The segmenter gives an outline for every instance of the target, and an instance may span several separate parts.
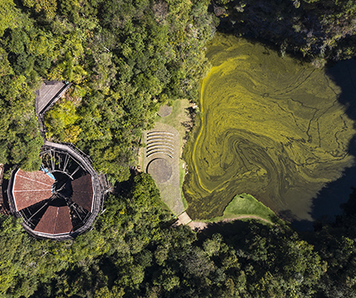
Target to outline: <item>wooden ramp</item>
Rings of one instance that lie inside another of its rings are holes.
[[[69,88],[70,84],[67,84],[62,81],[44,81],[40,89],[36,91],[36,113],[38,114],[43,113],[51,107],[65,92],[68,88]]]

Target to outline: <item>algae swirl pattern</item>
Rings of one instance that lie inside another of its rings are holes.
[[[202,83],[200,99],[201,123],[195,135],[185,148],[184,157],[189,166],[189,173],[186,177],[183,188],[188,204],[188,214],[193,218],[205,219],[222,215],[224,209],[235,195],[244,192],[252,194],[259,200],[276,212],[289,210],[299,219],[310,220],[310,211],[312,199],[325,184],[340,177],[343,170],[353,164],[353,157],[347,154],[349,141],[354,134],[353,121],[346,116],[344,107],[337,102],[341,89],[326,75],[324,70],[319,70],[288,57],[280,58],[277,53],[259,44],[253,44],[245,40],[219,34],[214,39],[208,49],[207,55],[213,67]]]

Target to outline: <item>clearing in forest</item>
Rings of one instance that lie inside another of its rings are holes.
[[[178,100],[170,107],[165,106],[158,114],[154,128],[144,133],[143,141],[146,146],[142,151],[141,156],[141,163],[143,171],[150,173],[160,191],[161,195],[163,201],[175,215],[179,215],[183,213],[185,209],[181,189],[185,173],[183,160],[181,159],[182,149],[187,128],[190,122],[190,118],[188,114],[189,100]]]

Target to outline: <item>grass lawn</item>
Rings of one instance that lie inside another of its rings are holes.
[[[244,193],[240,195],[236,195],[230,203],[226,207],[224,211],[223,216],[212,218],[209,220],[202,222],[214,222],[242,217],[246,217],[251,216],[251,218],[245,218],[242,220],[249,220],[254,217],[259,217],[271,223],[278,223],[280,220],[271,209],[267,207],[256,199],[251,195]],[[187,203],[183,195],[182,188],[186,169],[186,165],[183,169],[184,161],[181,157],[184,144],[184,137],[186,133],[186,129],[183,124],[184,123],[190,120],[187,110],[190,104],[188,100],[182,99],[184,100],[177,100],[173,102],[171,114],[165,117],[156,116],[156,122],[166,124],[171,126],[178,130],[179,136],[179,146],[180,150],[179,155],[179,182],[184,209],[187,209]]]
[[[188,100],[186,99],[182,99],[180,100],[176,100],[173,102],[172,109],[173,107],[171,114],[165,117],[156,116],[156,122],[164,123],[174,127],[174,128],[178,130],[180,137],[180,148],[182,148],[183,144],[183,138],[185,135],[186,128],[183,125],[183,123],[190,120],[187,110],[190,104]]]
[[[229,203],[225,209],[222,217],[216,217],[209,220],[209,222],[213,222],[220,221],[225,219],[229,219],[236,218],[240,216],[256,216],[264,219],[272,223],[276,223],[278,220],[278,218],[272,210],[260,202],[251,195],[244,193],[243,194],[237,195],[233,198],[233,200]]]
[[[161,117],[157,115],[156,122],[167,124],[173,127],[178,130],[179,134],[179,147],[181,151],[179,154],[179,179],[182,199],[185,210],[188,206],[182,191],[182,187],[185,175],[185,168],[182,167],[185,163],[181,158],[183,145],[185,144],[183,139],[186,133],[186,129],[183,124],[184,122],[191,121],[187,110],[190,105],[189,101],[186,99],[182,99],[180,100],[174,100],[172,107],[172,111],[170,115],[165,117]]]

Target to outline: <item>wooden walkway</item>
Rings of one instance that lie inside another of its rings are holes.
[[[102,208],[105,190],[103,188],[98,175],[92,166],[90,158],[83,153],[78,151],[73,145],[53,143],[46,140],[42,150],[56,150],[69,153],[71,157],[75,159],[92,177],[93,190],[94,194],[93,201],[93,206],[90,215],[85,224],[70,235],[70,238],[77,235],[82,233],[87,230],[91,227]],[[60,239],[68,239],[68,235],[63,235]],[[41,237],[40,233],[37,232],[37,236]],[[45,236],[48,238],[48,235]],[[58,237],[55,238],[58,239]]]
[[[22,224],[26,231],[35,237],[40,238],[44,238],[56,240],[65,240],[72,239],[76,236],[90,229],[91,228],[102,209],[104,197],[107,190],[107,185],[103,185],[97,173],[92,167],[90,158],[83,153],[76,149],[73,145],[61,144],[46,141],[42,148],[41,154],[47,153],[54,157],[55,152],[67,154],[84,170],[91,175],[93,191],[93,203],[91,211],[85,219],[85,223],[77,229],[69,233],[57,234],[49,234],[33,230],[26,222],[25,218],[21,214],[21,212],[17,212],[13,205],[13,200],[12,193],[14,177],[14,171],[9,183],[7,192],[12,213],[17,217],[22,217],[24,220]]]
[[[36,91],[35,110],[38,117],[41,134],[45,140],[45,134],[44,115],[63,95],[66,91],[71,85],[71,83],[67,83],[60,81],[44,81],[40,89]]]
[[[38,114],[42,113],[43,114],[61,97],[70,86],[71,84],[69,83],[67,84],[61,81],[45,81],[42,85],[40,89],[36,91],[36,106],[35,104],[36,109],[36,113]]]
[[[35,111],[38,117],[40,130],[45,142],[41,150],[41,155],[48,153],[51,155],[52,167],[54,170],[54,166],[52,158],[57,153],[69,155],[78,165],[78,168],[81,168],[91,175],[93,190],[93,203],[91,211],[85,218],[83,222],[85,221],[84,225],[77,229],[68,233],[53,235],[36,231],[26,224],[25,218],[18,212],[14,209],[13,204],[14,199],[12,195],[14,176],[15,171],[13,171],[12,176],[8,184],[7,192],[11,213],[17,217],[21,216],[24,220],[22,224],[26,231],[35,237],[42,238],[47,238],[55,240],[60,240],[73,239],[75,236],[84,232],[92,227],[103,207],[104,195],[111,190],[110,186],[107,181],[106,176],[102,174],[99,176],[97,172],[93,169],[91,158],[71,144],[62,144],[50,142],[46,140],[44,120],[44,115],[61,97],[71,85],[71,83],[58,81],[44,81],[40,89],[36,92]],[[0,164],[0,191],[2,187],[2,182],[3,168]],[[0,213],[2,206],[2,190],[0,193]],[[73,175],[78,170],[76,170],[71,174]]]
[[[186,212],[183,212],[182,214],[178,216],[178,220],[174,223],[173,224],[172,226],[175,227],[181,225],[186,225],[193,221],[192,220]]]

